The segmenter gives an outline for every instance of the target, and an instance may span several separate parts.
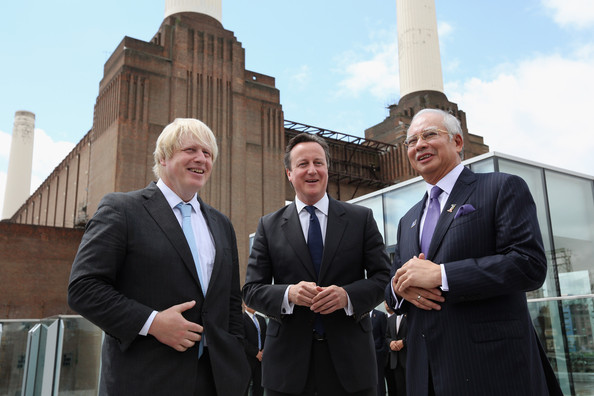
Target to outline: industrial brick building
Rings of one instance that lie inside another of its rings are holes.
[[[0,259],[2,266],[13,266],[18,262],[29,261],[37,263],[40,273],[60,272],[64,278],[61,282],[47,277],[63,295],[61,303],[54,304],[55,312],[21,307],[26,301],[2,301],[0,317],[8,318],[71,313],[66,303],[65,294],[68,271],[82,233],[81,229],[94,213],[103,195],[115,191],[129,191],[143,188],[153,180],[153,152],[156,139],[164,127],[177,117],[193,117],[204,121],[216,135],[220,153],[209,181],[200,193],[202,199],[230,217],[237,233],[241,273],[243,279],[249,251],[249,234],[254,232],[261,216],[277,209],[295,197],[285,175],[282,160],[286,141],[294,134],[304,132],[321,134],[330,143],[332,158],[328,191],[335,199],[348,200],[416,176],[408,162],[405,148],[399,144],[413,115],[422,108],[431,107],[449,110],[461,120],[466,144],[465,159],[489,151],[480,137],[469,134],[464,113],[441,92],[430,90],[413,91],[404,96],[399,103],[390,107],[390,115],[381,123],[366,130],[366,138],[360,138],[284,119],[280,96],[273,77],[245,69],[245,50],[232,31],[225,29],[218,19],[206,13],[184,11],[167,15],[150,43],[125,36],[106,63],[95,106],[92,128],[8,221],[19,225],[0,223],[0,251],[14,248],[14,238],[18,235],[19,250]],[[37,246],[40,238],[60,252],[60,258],[50,262],[39,259]],[[13,284],[4,277],[0,285],[12,295]],[[27,268],[15,266],[15,271],[21,270],[25,280]],[[39,299],[46,298],[47,294],[38,294]],[[32,289],[34,300],[38,289]]]

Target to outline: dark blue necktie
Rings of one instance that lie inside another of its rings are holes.
[[[319,276],[323,253],[323,242],[320,223],[315,211],[315,206],[306,206],[305,209],[310,213],[310,219],[308,231],[308,238],[307,242],[313,264],[317,274]],[[321,335],[325,334],[321,314],[316,314],[314,320],[314,331]]]
[[[426,215],[421,238],[421,252],[425,254],[426,258],[428,253],[429,247],[438,219],[440,215],[440,204],[438,198],[441,195],[442,191],[438,186],[434,186],[430,193],[430,199]]]
[[[315,212],[315,206],[306,206],[305,209],[309,212],[310,216],[310,221],[308,231],[308,240],[307,242],[311,257],[313,263],[317,274],[319,275],[322,260],[323,252],[323,243],[321,229],[320,225],[319,220]]]

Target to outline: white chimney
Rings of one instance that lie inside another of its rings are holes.
[[[398,47],[400,86],[400,93],[401,97],[413,92],[429,90],[443,92],[443,83],[435,6],[435,0],[396,0],[397,8]]]
[[[2,219],[10,218],[25,202],[30,195],[31,176],[32,168],[35,118],[35,114],[28,111],[17,111],[15,115],[6,183]]]
[[[222,0],[165,0],[165,18],[176,13],[189,12],[199,13],[208,15],[216,19],[222,23]]]

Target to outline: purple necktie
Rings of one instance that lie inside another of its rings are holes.
[[[421,252],[425,254],[426,258],[434,230],[438,219],[440,215],[440,204],[438,198],[442,192],[442,191],[438,186],[434,186],[430,193],[430,199],[426,215],[421,238]]]

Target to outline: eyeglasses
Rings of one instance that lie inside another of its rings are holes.
[[[436,138],[441,134],[449,134],[449,132],[441,129],[435,128],[427,129],[417,134],[409,136],[404,140],[403,144],[408,148],[415,147],[420,139],[425,140],[423,141],[428,142]]]

